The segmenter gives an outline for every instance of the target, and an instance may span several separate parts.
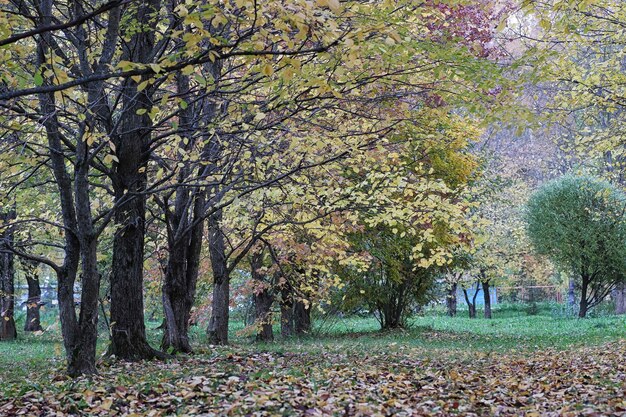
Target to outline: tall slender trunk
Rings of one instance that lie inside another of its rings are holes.
[[[76,280],[79,263],[81,259],[81,243],[79,239],[79,231],[71,177],[68,171],[54,94],[50,93],[42,93],[38,95],[40,111],[43,116],[41,120],[46,132],[47,140],[50,151],[50,164],[55,180],[58,192],[64,229],[65,253],[63,264],[55,268],[58,284],[57,296],[63,341],[67,359],[67,371],[72,376],[83,374],[90,374],[95,372],[95,350],[91,348],[95,341],[85,344],[86,338],[81,336],[81,330],[76,312],[74,298],[74,284]],[[43,68],[47,67],[49,49],[51,43],[51,32],[43,32],[37,43],[37,65]],[[52,0],[40,0],[37,5],[40,16],[38,27],[46,27],[52,24]],[[44,77],[44,85],[49,83]]]
[[[41,296],[41,290],[38,270],[39,264],[38,262],[24,259],[20,259],[20,263],[26,279],[28,287],[28,297],[26,303],[27,313],[24,325],[24,331],[29,332],[42,331],[40,320]]]
[[[100,276],[97,263],[97,237],[94,230],[91,208],[89,176],[90,164],[90,155],[89,146],[85,140],[77,140],[76,145],[76,159],[74,169],[74,190],[76,214],[76,222],[80,247],[81,283],[81,295],[79,319],[78,325],[79,329],[76,342],[81,348],[76,350],[73,354],[73,363],[70,374],[80,374],[82,369],[94,367],[88,372],[95,373],[95,361],[98,330],[98,299],[100,284]]]
[[[13,245],[13,226],[8,226],[3,231],[0,237],[0,340],[13,340],[17,338],[17,331],[14,316],[15,295],[14,278],[15,280],[14,255],[8,249]],[[10,209],[0,215],[0,221],[3,227],[15,219],[15,209]]]
[[[490,282],[487,280],[483,281],[482,282],[482,286],[484,297],[484,318],[489,319],[493,318],[492,317],[491,301],[490,286]]]
[[[456,316],[457,312],[457,291],[458,283],[452,283],[449,287],[447,292],[446,299],[447,312],[448,316],[452,317]]]
[[[230,280],[225,249],[224,237],[221,228],[222,211],[218,210],[209,217],[208,221],[209,237],[208,244],[214,281],[211,318],[207,330],[207,335],[209,343],[217,345],[228,345],[229,304],[230,298]]]
[[[162,296],[164,315],[164,331],[161,343],[161,349],[172,353],[181,352],[188,353],[192,351],[187,332],[191,306],[187,303],[188,286],[188,268],[192,267],[195,260],[191,258],[190,248],[192,244],[190,227],[194,220],[193,211],[195,196],[184,184],[192,174],[193,170],[190,166],[183,166],[179,171],[173,209],[169,208],[168,199],[164,199],[162,209],[165,214],[168,242],[168,256],[162,290]],[[179,126],[184,135],[177,146],[189,152],[195,145],[192,134],[194,105],[179,111]],[[179,94],[187,94],[189,90],[189,77],[182,74],[176,74],[177,90]],[[193,277],[195,289],[195,281],[197,277]]]
[[[188,337],[188,330],[191,311],[195,298],[204,230],[204,220],[206,209],[207,191],[202,189],[188,190],[185,186],[194,169],[188,165],[180,171],[173,213],[166,203],[163,209],[166,214],[166,220],[168,228],[168,258],[163,288],[162,289],[165,318],[165,330],[161,345],[162,349],[177,352],[192,352]],[[205,100],[204,104],[197,103],[179,111],[179,125],[183,135],[180,145],[182,149],[191,151],[198,145],[193,133],[202,128],[199,123],[209,124],[215,119],[219,105],[211,100]],[[212,139],[203,147],[201,158],[204,163],[196,170],[200,181],[215,170],[221,147]],[[189,76],[177,74],[177,88],[180,94],[189,93],[190,87]],[[218,80],[222,66],[221,62],[205,64],[205,70]]]
[[[587,275],[582,275],[581,296],[579,307],[579,318],[585,318],[588,310],[588,303],[587,296],[590,277]]]

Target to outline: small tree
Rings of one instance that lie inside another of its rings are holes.
[[[472,319],[476,318],[476,302],[477,296],[480,291],[480,281],[476,281],[475,284],[470,285],[464,286],[462,288],[465,300],[467,304],[468,308],[469,318]],[[467,291],[473,291],[473,295],[471,297],[471,302],[470,300],[470,296]],[[472,289],[473,285],[476,287]]]
[[[441,267],[416,268],[412,255],[412,248],[416,243],[409,237],[401,237],[388,227],[382,225],[375,228],[367,228],[364,232],[353,234],[353,250],[358,251],[366,251],[371,258],[370,267],[365,271],[353,271],[346,285],[345,299],[347,307],[367,306],[368,310],[375,313],[382,330],[405,327],[407,319],[414,308],[426,304],[434,295],[432,291],[435,279],[441,271]]]
[[[573,273],[581,290],[579,317],[585,317],[589,309],[600,303],[623,278],[626,271],[626,223],[624,215],[626,208],[626,196],[609,183],[593,177],[568,175],[543,186],[530,198],[527,209],[527,233],[536,251],[552,260],[559,269]]]

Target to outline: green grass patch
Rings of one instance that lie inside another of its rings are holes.
[[[407,329],[381,332],[377,320],[372,317],[348,317],[317,320],[313,333],[304,337],[281,340],[278,327],[275,327],[276,342],[261,344],[253,343],[253,337],[242,332],[245,326],[241,321],[233,321],[231,325],[231,340],[234,346],[278,353],[303,352],[321,355],[325,352],[350,352],[357,354],[383,350],[398,351],[405,349],[420,349],[427,355],[438,355],[445,351],[468,352],[500,352],[533,351],[552,348],[561,350],[581,346],[596,345],[622,339],[626,334],[626,317],[610,315],[580,319],[554,314],[559,305],[538,305],[538,314],[530,315],[526,313],[528,306],[520,305],[502,305],[494,310],[494,319],[468,319],[461,310],[459,316],[451,318],[434,311],[428,311],[423,315],[412,318]],[[0,342],[0,368],[4,379],[19,379],[30,374],[63,367],[64,355],[59,324],[55,312],[51,310],[42,314],[42,323],[45,330],[42,334],[27,334],[20,331],[17,341]],[[190,332],[191,339],[198,352],[207,354],[214,351],[207,345],[204,326],[193,326]],[[153,346],[159,346],[162,330],[158,328],[161,322],[147,322],[149,340]],[[98,345],[99,354],[105,351],[108,342],[107,331],[103,327]],[[24,317],[18,316],[18,327],[22,329]]]

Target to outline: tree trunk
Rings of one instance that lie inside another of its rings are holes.
[[[272,291],[271,284],[268,280],[266,274],[261,271],[263,264],[263,252],[253,254],[250,258],[251,275],[255,285],[253,294],[254,298],[255,316],[255,326],[257,330],[256,339],[258,341],[268,342],[274,340],[271,309],[274,299]]]
[[[589,278],[587,275],[583,275],[582,278],[581,294],[581,298],[579,308],[579,318],[585,318],[587,313],[588,308],[588,304],[587,295],[589,282]]]
[[[180,240],[171,244],[163,289],[163,300],[165,316],[165,330],[161,345],[162,349],[188,353],[192,352],[188,334],[191,312],[195,299],[204,229],[204,223],[201,219],[205,198],[203,192],[199,191],[195,196],[193,215],[187,225],[191,230],[186,239],[182,236]]]
[[[310,303],[306,303],[302,300],[296,300],[294,307],[294,320],[295,334],[299,336],[304,335],[310,333],[311,329]]]
[[[574,279],[570,278],[569,280],[568,287],[568,306],[572,308],[572,310],[576,303],[575,292],[575,283]]]
[[[68,372],[71,375],[79,375],[85,373],[91,374],[96,372],[95,363],[98,330],[97,326],[98,318],[98,298],[100,281],[100,277],[97,267],[97,242],[95,240],[81,241],[81,251],[82,287],[80,307],[78,327],[78,332],[75,337],[75,344],[77,347],[72,353]]]
[[[287,282],[285,278],[285,282],[281,284],[281,299],[280,303],[281,313],[281,318],[280,322],[281,326],[281,335],[284,339],[290,337],[294,335],[294,309],[293,296],[289,282]]]
[[[255,323],[258,327],[256,339],[258,341],[268,342],[274,340],[271,309],[273,302],[273,297],[269,289],[266,288],[255,293]]]
[[[118,208],[116,215],[117,230],[114,237],[113,246],[113,256],[111,280],[111,297],[110,314],[112,326],[111,344],[108,353],[120,359],[133,360],[151,359],[158,356],[156,351],[149,346],[146,337],[144,317],[143,290],[143,268],[145,213],[145,197],[137,195],[128,200]],[[128,193],[141,191],[134,185],[129,185]],[[122,193],[117,193],[117,201],[123,199],[126,194]]]
[[[484,296],[484,318],[489,319],[493,318],[492,317],[491,302],[490,289],[490,285],[489,281],[484,281],[483,280],[482,285]]]
[[[466,288],[463,288],[464,297],[468,306],[468,308],[469,318],[472,319],[476,318],[476,299],[480,288],[479,286],[479,282],[476,283],[476,288],[475,290],[471,302]]]
[[[162,291],[162,295],[164,314],[164,331],[161,343],[161,349],[166,352],[171,353],[181,352],[186,353],[191,352],[191,347],[188,339],[186,330],[189,317],[186,313],[186,305],[185,301],[186,289],[186,266],[187,250],[185,242],[181,242],[177,245],[169,245],[168,260]]]
[[[39,98],[41,113],[47,116],[44,121],[50,152],[51,165],[57,186],[61,208],[63,224],[67,231],[64,234],[65,245],[64,250],[65,254],[63,264],[60,268],[55,269],[58,283],[57,296],[63,341],[68,365],[67,371],[71,376],[95,373],[95,356],[92,363],[81,362],[76,359],[80,354],[81,346],[77,344],[77,337],[79,333],[78,321],[74,301],[74,289],[80,257],[80,244],[77,234],[76,213],[72,188],[72,182],[66,167],[63,148],[59,131],[59,122],[56,115],[56,108],[53,94],[40,94]],[[50,34],[43,34],[43,41],[38,43],[38,65],[44,65],[48,44],[46,39]],[[51,1],[41,2],[43,16],[51,16]],[[50,24],[49,17],[42,20],[42,25]]]
[[[615,292],[615,314],[619,315],[626,314],[626,299],[625,301],[626,285],[622,282],[617,285]]]
[[[457,290],[458,284],[453,282],[449,288],[446,298],[447,314],[451,317],[455,317],[457,313]]]
[[[0,244],[0,340],[13,340],[17,338],[17,332],[14,317],[14,305],[15,301],[14,286],[14,255],[7,250],[13,244],[13,226],[10,226],[2,232]],[[3,223],[9,223],[15,219],[15,209],[10,210],[0,215],[0,221]]]
[[[403,309],[401,305],[400,294],[396,294],[396,296],[391,296],[385,300],[384,305],[380,310],[381,318],[382,318],[381,325],[382,330],[398,329],[403,327],[402,316]]]
[[[112,335],[109,353],[120,359],[131,360],[149,359],[164,356],[148,345],[145,329],[143,293],[143,277],[147,174],[146,171],[150,148],[150,139],[153,126],[150,116],[146,113],[137,115],[140,109],[150,109],[153,105],[151,87],[138,91],[138,84],[144,80],[125,79],[122,91],[123,109],[117,129],[112,135],[115,146],[117,159],[112,176],[116,209],[114,218],[116,227],[113,243],[113,255],[111,281],[111,310]],[[132,62],[147,63],[151,62],[155,39],[155,32],[151,30],[140,30],[133,32],[123,52],[123,58]],[[138,27],[151,26],[155,17],[154,12],[160,8],[160,0],[148,0],[139,4],[135,12],[130,12],[129,18],[136,18]]]
[[[266,289],[255,295],[255,312],[257,325],[260,326],[256,338],[257,341],[269,342],[274,340],[271,309],[273,302],[273,297],[268,289]]]
[[[24,331],[28,332],[41,331],[42,329],[40,322],[41,292],[40,283],[39,281],[38,262],[24,259],[20,260],[28,286],[28,298],[26,302],[27,314],[24,326]]]
[[[207,331],[207,336],[210,344],[219,345],[228,345],[229,306],[230,296],[230,277],[228,272],[225,248],[224,237],[222,233],[220,224],[222,216],[221,210],[219,210],[208,218],[209,229],[209,237],[208,244],[214,281],[212,307],[212,312]]]
[[[90,153],[89,146],[86,140],[77,140],[76,145],[76,157],[74,169],[74,188],[77,232],[80,247],[81,291],[78,331],[75,343],[80,347],[72,353],[72,362],[69,370],[70,374],[78,375],[82,373],[84,369],[89,368],[88,373],[95,373],[95,362],[98,331],[98,300],[100,285],[100,274],[98,268],[97,254],[98,238],[94,230],[93,220],[91,210],[89,174],[90,166]]]
[[[204,222],[208,192],[202,188],[189,191],[185,187],[194,168],[184,166],[179,175],[174,212],[170,213],[169,207],[163,207],[168,224],[168,240],[169,254],[163,290],[163,302],[166,320],[165,332],[161,344],[162,348],[183,352],[191,352],[188,336],[188,331],[191,309],[195,300],[204,230]],[[198,123],[211,124],[217,116],[221,103],[206,99],[179,111],[179,126],[184,135],[179,147],[191,152],[197,145],[202,136],[197,137],[193,134],[201,128]],[[200,182],[216,170],[222,147],[217,139],[212,138],[203,147],[201,157],[203,162],[197,172]],[[205,63],[204,72],[212,75],[216,83],[221,74],[222,61]],[[180,94],[189,93],[190,89],[189,75],[177,74],[177,89]]]
[[[294,328],[294,324],[293,303],[289,302],[281,302],[281,337],[286,338],[291,337],[295,333]]]
[[[193,220],[190,211],[193,196],[188,188],[184,186],[184,182],[190,177],[192,170],[189,166],[183,166],[178,173],[176,189],[172,193],[160,200],[165,219],[167,235],[167,258],[165,262],[163,284],[161,289],[164,318],[160,328],[164,329],[160,347],[164,352],[173,353],[188,353],[192,352],[187,333],[189,317],[186,306],[188,255],[190,240],[188,229]],[[179,110],[178,117],[180,131],[184,134],[177,146],[186,151],[195,144],[190,136],[191,130],[191,115],[194,106]],[[182,74],[176,74],[177,90],[178,94],[187,94],[189,90],[189,80],[187,76]],[[175,201],[172,208],[169,203],[169,198],[175,194]]]
[[[73,174],[79,184],[73,184],[66,162],[65,151],[61,135],[54,93],[39,93],[38,97],[42,123],[45,128],[50,155],[50,164],[56,183],[64,229],[64,258],[62,266],[54,266],[58,284],[57,295],[61,328],[68,366],[67,371],[70,376],[95,373],[95,349],[97,333],[93,319],[97,320],[97,288],[100,276],[89,273],[92,261],[83,266],[83,293],[81,297],[81,317],[77,318],[74,296],[74,289],[79,263],[93,254],[95,260],[95,246],[82,247],[82,241],[95,241],[95,235],[85,236],[85,227],[80,227],[78,217],[83,216],[81,225],[89,221],[90,217],[85,218],[85,208],[90,209],[88,195],[89,184],[86,177],[88,164],[80,165],[78,158],[73,169]],[[51,41],[51,33],[44,30],[37,43],[37,66],[44,68],[48,66]],[[37,5],[40,16],[38,27],[47,27],[52,24],[52,0],[40,0]],[[84,296],[94,295],[95,303],[95,314],[93,308],[93,301]],[[75,201],[74,190],[82,191]],[[78,148],[83,145],[82,138],[78,138]],[[76,149],[77,158],[85,155]],[[49,84],[48,80],[44,78],[44,84]],[[77,213],[79,207],[84,211]]]

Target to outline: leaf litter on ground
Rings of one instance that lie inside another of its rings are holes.
[[[376,349],[343,351],[335,346],[326,351],[310,352],[305,351],[291,352],[259,351],[251,347],[220,348],[166,362],[100,363],[99,375],[72,380],[64,376],[60,368],[34,375],[27,381],[4,382],[0,389],[0,415],[84,416],[165,416],[178,415],[195,416],[407,416],[422,415],[507,416],[511,415],[542,416],[626,416],[626,341],[618,341],[598,346],[561,350],[551,349],[529,352],[465,352],[458,350],[440,351],[435,355],[423,349],[399,345]]]

